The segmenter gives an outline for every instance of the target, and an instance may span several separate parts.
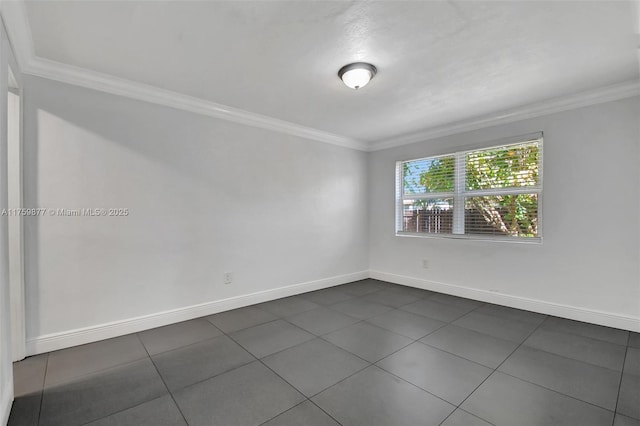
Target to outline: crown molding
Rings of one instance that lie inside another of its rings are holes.
[[[634,80],[587,91],[567,96],[560,97],[512,109],[498,112],[450,124],[430,128],[419,132],[381,141],[373,142],[370,146],[370,151],[376,151],[419,142],[423,142],[437,138],[471,131],[493,126],[541,116],[569,110],[640,95],[640,81]]]
[[[24,0],[17,1],[2,1],[0,10],[6,24],[6,28],[19,66],[22,73],[57,81],[129,98],[208,116],[249,126],[268,130],[357,150],[367,151],[369,147],[366,142],[264,115],[252,112],[141,83],[54,61],[36,56]]]
[[[365,142],[286,121],[190,96],[153,86],[144,84],[41,58],[35,57],[29,64],[24,73],[65,83],[75,85],[137,100],[165,106],[241,124],[273,131],[362,151],[368,150],[368,146]]]
[[[507,123],[634,96],[640,95],[640,81],[634,80],[510,109],[439,126],[431,127],[421,131],[388,139],[368,142],[332,133],[194,97],[153,86],[42,58],[36,56],[24,0],[0,1],[0,10],[18,65],[23,73],[116,95],[212,117],[245,125],[362,151],[376,151],[419,142]],[[632,0],[636,6],[640,4],[640,0]],[[640,13],[637,19],[640,27]],[[640,62],[640,48],[638,52]]]

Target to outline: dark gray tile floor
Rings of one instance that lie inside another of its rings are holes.
[[[31,357],[14,365],[16,399],[9,420],[9,426],[80,425],[104,426],[325,425],[467,425],[581,425],[640,426],[640,335],[633,333],[372,280],[363,280],[117,338]]]

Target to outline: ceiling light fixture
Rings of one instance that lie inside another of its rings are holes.
[[[344,66],[338,71],[338,75],[347,87],[357,90],[368,84],[371,79],[376,75],[377,71],[376,67],[372,64],[361,62],[353,63]]]

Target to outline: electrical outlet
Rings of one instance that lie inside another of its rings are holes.
[[[423,259],[422,262],[422,267],[425,269],[429,269],[429,263],[428,259]]]
[[[227,285],[231,284],[233,281],[233,276],[232,272],[226,272],[225,274],[224,272],[223,278],[224,284]]]

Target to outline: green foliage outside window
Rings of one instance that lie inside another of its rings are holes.
[[[465,154],[465,211],[477,211],[495,232],[506,235],[525,237],[534,237],[538,235],[538,193],[475,196],[471,191],[537,186],[539,182],[539,160],[540,150],[537,142],[530,143],[470,152]],[[415,162],[407,162],[403,164],[405,193],[408,187],[415,193],[450,193],[455,191],[455,156],[445,156],[421,161],[421,167],[412,166]],[[465,233],[473,233],[473,229],[467,229]]]

